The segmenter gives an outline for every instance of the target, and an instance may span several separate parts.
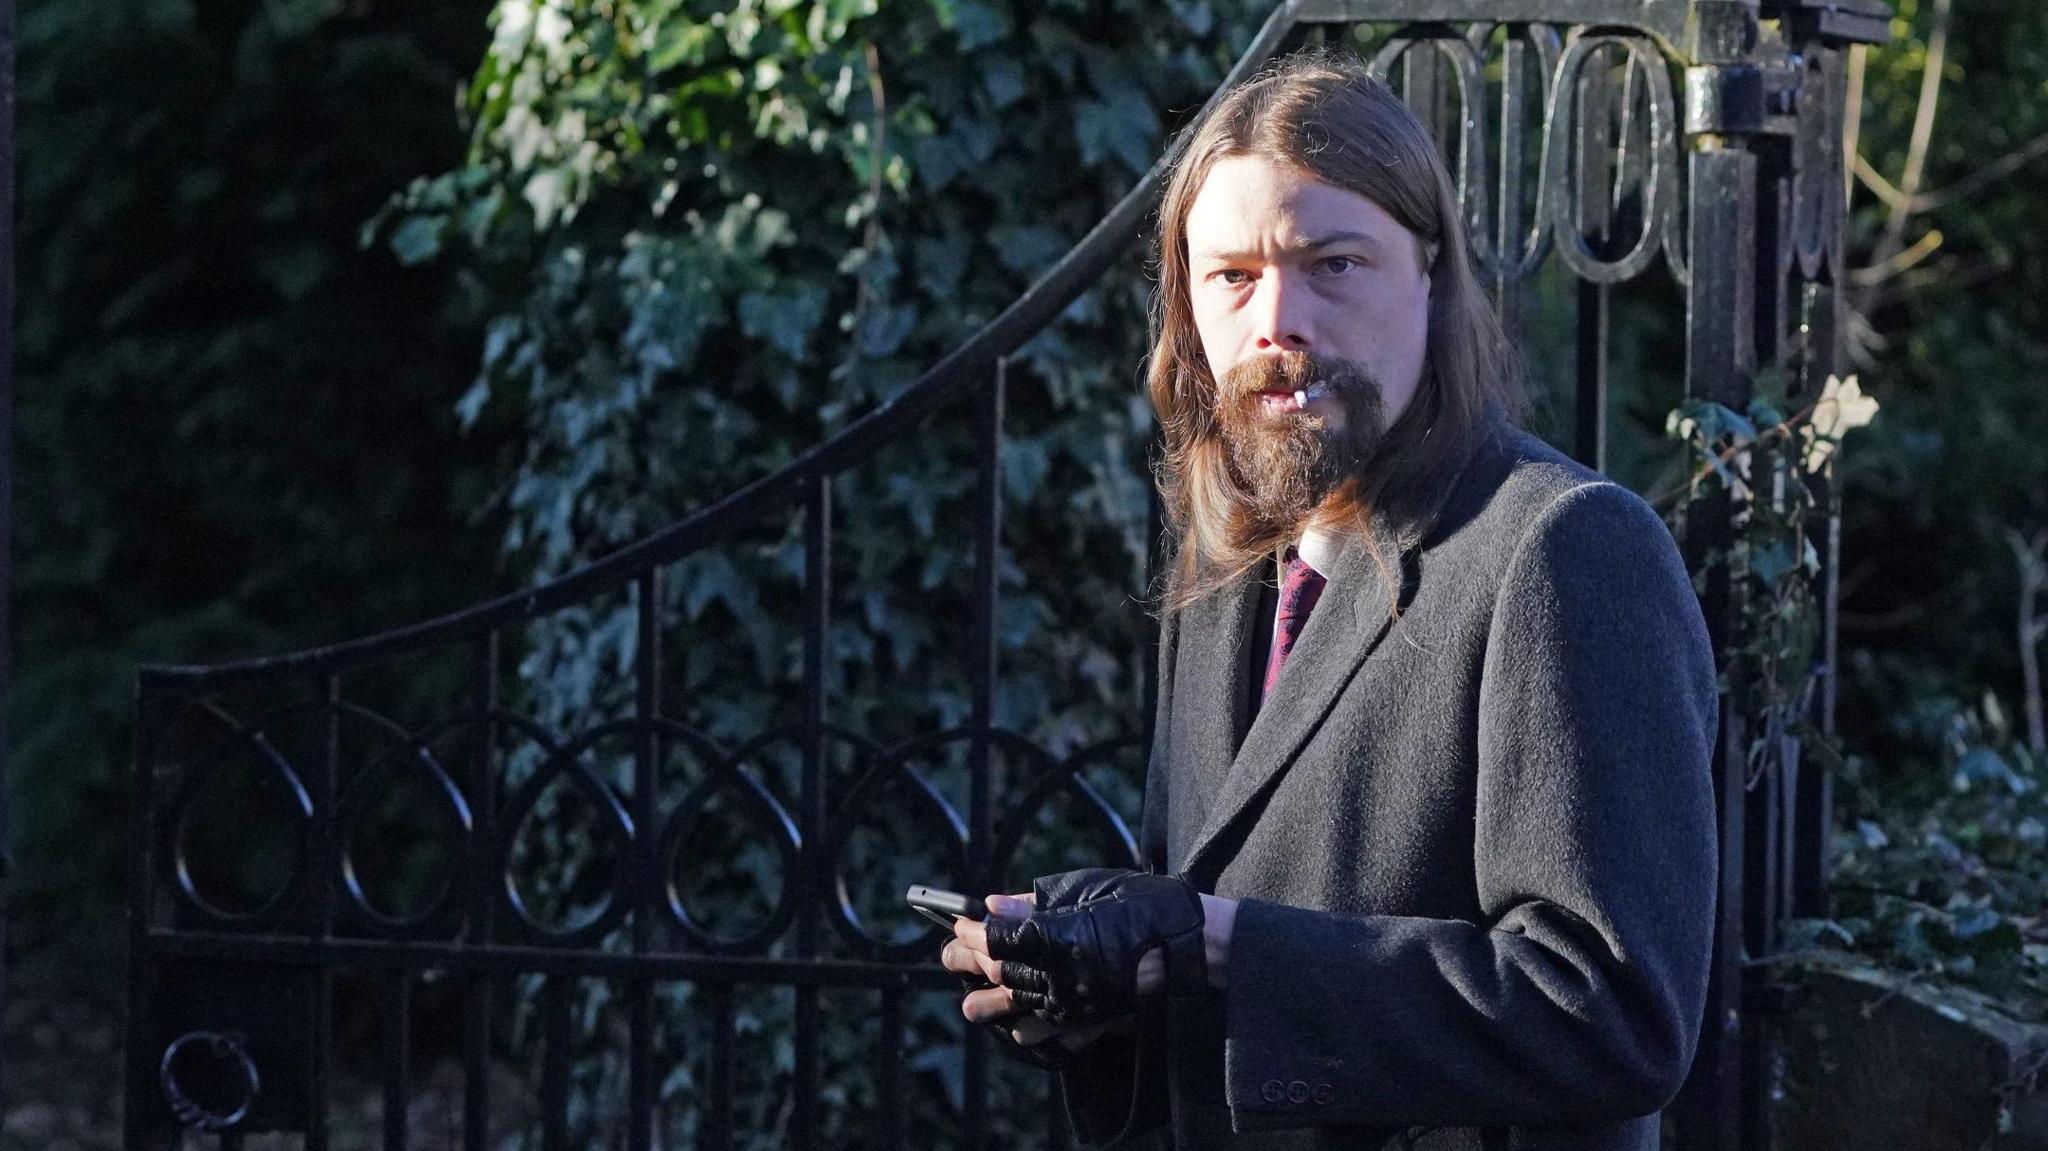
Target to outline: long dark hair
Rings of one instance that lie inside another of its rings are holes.
[[[1192,205],[1216,161],[1252,155],[1290,164],[1318,179],[1369,198],[1415,235],[1431,279],[1427,345],[1420,388],[1360,475],[1343,483],[1316,513],[1317,526],[1362,534],[1384,574],[1392,572],[1385,545],[1394,537],[1422,531],[1442,506],[1446,469],[1464,461],[1482,434],[1490,409],[1519,419],[1524,403],[1498,321],[1473,272],[1454,187],[1430,137],[1401,101],[1357,60],[1319,52],[1286,57],[1229,93],[1197,129],[1171,177],[1159,214],[1156,337],[1148,367],[1148,390],[1164,434],[1164,454],[1155,471],[1177,547],[1162,590],[1164,606],[1178,609],[1236,580],[1293,540],[1250,526],[1248,489],[1229,459],[1216,419],[1217,387],[1192,318],[1186,224]],[[1398,613],[1399,583],[1390,579],[1390,611]]]

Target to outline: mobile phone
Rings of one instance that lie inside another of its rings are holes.
[[[951,916],[963,917],[977,921],[985,918],[984,904],[961,893],[923,885],[913,885],[906,891],[906,901],[912,909],[942,928],[951,931],[953,926]]]

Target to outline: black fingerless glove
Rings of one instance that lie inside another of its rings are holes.
[[[1167,993],[1178,995],[1209,991],[1203,931],[1204,915],[1198,891],[1179,875],[1157,875],[1122,869],[1094,868],[1049,875],[1034,881],[1035,907],[1028,919],[987,919],[988,955],[1003,962],[1002,983],[1011,988],[1014,1001],[1057,1026],[1083,1025],[1118,1017],[1137,1009],[1136,974],[1141,957],[1156,948],[1165,948]]]
[[[1011,1027],[1018,1018],[1033,1013],[1021,1007],[1016,1011],[984,1021],[981,1025],[994,1036],[999,1051],[1027,1065],[1042,1069],[1057,1070],[1072,1062],[1075,1053],[1054,1036],[1029,1045],[1018,1042],[1011,1034]],[[997,986],[976,975],[961,975],[963,989],[969,993]]]

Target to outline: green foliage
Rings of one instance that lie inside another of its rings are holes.
[[[1155,108],[1192,108],[1214,84],[1245,26],[1167,4],[1057,5],[1047,11],[992,5],[521,3],[498,6],[493,47],[468,93],[475,134],[467,167],[415,185],[381,227],[395,254],[413,261],[457,242],[496,288],[482,370],[461,411],[475,418],[499,396],[528,409],[529,444],[510,495],[510,546],[544,576],[562,572],[767,473],[897,392],[1053,263],[1159,153],[1164,129]],[[1022,353],[1012,374],[1005,441],[1005,658],[1001,717],[1061,750],[1132,724],[1144,615],[1132,606],[1144,555],[1146,413],[1128,399],[1143,345],[1147,287],[1133,261]],[[833,644],[839,719],[877,735],[901,735],[966,713],[964,667],[934,617],[964,619],[969,560],[970,430],[958,412],[838,483],[839,597],[845,622]],[[740,557],[695,558],[668,585],[695,628],[692,646],[741,644],[764,687],[789,674],[795,650],[759,611],[799,572],[795,519]],[[596,705],[561,646],[575,641],[579,660],[615,661],[632,632],[598,617],[559,624],[591,639],[541,638],[531,671],[556,720]],[[751,733],[765,713],[742,705],[700,717],[720,737]],[[1099,634],[1048,644],[1044,620],[1099,618]],[[708,658],[685,666],[685,696],[732,669]],[[1138,39],[1121,28],[1175,26],[1183,35]]]
[[[1874,339],[1861,340],[1871,361],[1858,370],[1888,414],[1843,457],[1842,647],[1873,657],[1862,665],[1845,658],[1840,727],[1881,779],[1896,773],[1905,785],[1943,750],[1886,722],[1901,688],[1886,670],[1903,662],[1940,670],[1938,693],[1962,699],[2021,697],[2018,645],[2012,641],[2020,581],[2004,536],[2008,527],[2029,535],[2048,523],[2048,236],[2037,225],[2046,160],[2038,157],[2007,175],[1910,218],[1901,237],[1908,245],[1935,230],[1941,243],[1926,261],[1853,296]],[[1922,192],[1940,192],[2048,130],[2048,9],[1964,0],[1955,5]],[[1926,0],[1900,0],[1892,44],[1870,53],[1860,150],[1874,169],[1895,181],[1903,170],[1931,25]],[[1858,184],[1851,218],[1852,263],[1870,254],[1889,214],[1871,191]]]
[[[1846,830],[1833,841],[1834,908],[1828,919],[1795,922],[1788,946],[1847,948],[1918,980],[1969,986],[1995,996],[2003,1008],[2022,1018],[2048,1023],[2048,874],[2041,863],[2048,844],[2048,770],[2021,740],[1996,696],[1988,695],[1973,708],[1929,693],[1900,714],[1894,724],[1944,749],[1939,761],[1924,764],[1926,776],[1911,793],[1877,785],[1875,766],[1852,756],[1837,777],[1837,799]]]
[[[527,444],[508,496],[507,550],[543,578],[569,570],[760,478],[888,400],[1014,299],[1092,226],[1162,151],[1170,118],[1200,107],[1266,7],[1169,3],[932,3],[504,0],[493,15],[494,43],[467,93],[473,145],[464,167],[415,183],[370,230],[406,263],[452,254],[490,293],[482,369],[459,407],[466,420],[523,411]],[[1145,677],[1149,413],[1136,396],[1150,286],[1136,253],[1013,359],[1006,379],[995,720],[1057,754],[1140,729]],[[969,716],[976,458],[972,412],[954,409],[834,481],[833,622],[827,647],[830,721],[885,744],[958,726]],[[665,691],[671,713],[730,746],[799,717],[802,516],[793,509],[676,565],[665,574]],[[556,614],[526,631],[518,701],[557,731],[575,732],[630,706],[635,600],[623,595]],[[909,881],[945,881],[944,830],[905,792],[886,788],[847,854],[852,899],[878,918]],[[917,996],[908,1010],[919,1081],[936,1087],[912,1111],[913,1142],[927,1143],[958,1124],[957,996]],[[749,878],[780,874],[763,838],[739,838],[681,868],[707,918],[744,920]],[[842,1026],[828,1029],[827,1141],[844,1142],[874,1086],[866,1069],[879,1035]],[[744,1059],[782,1068],[791,1053],[788,1010],[738,1004]],[[797,758],[779,743],[747,766],[773,796],[793,802]],[[967,760],[947,747],[918,760],[934,783],[964,810]],[[743,1129],[771,1139],[780,1095],[742,1084]],[[672,1029],[703,1028],[702,994],[681,989],[664,1007]],[[579,1091],[601,1099],[621,1071],[595,1058],[578,1063]],[[1015,1079],[1000,1079],[1002,1131],[1022,1139]],[[537,882],[560,893],[573,885],[573,842]],[[1136,774],[1128,763],[1101,782],[1128,812]],[[663,1086],[666,1096],[701,1082],[701,1068]],[[834,764],[835,805],[853,779]],[[702,768],[681,771],[671,806]]]
[[[1998,701],[2024,699],[2015,626],[2022,586],[2007,538],[2048,527],[2048,242],[2037,226],[2043,160],[2037,159],[1906,219],[1900,239],[1909,245],[1936,232],[1931,258],[1856,292],[1863,377],[1888,410],[1841,458],[1842,556],[1839,726],[1848,758],[1840,774],[1834,921],[1814,924],[1823,942],[1843,943],[1924,979],[1958,981],[1992,991],[2023,1015],[2042,1017],[2044,958],[2040,910],[2048,898],[2048,852],[2043,852],[2040,749],[2024,747]],[[1941,194],[2048,128],[2048,11],[1965,0],[1954,5],[1922,192]],[[1876,171],[1895,181],[1903,171],[1931,33],[1930,4],[1900,0],[1892,43],[1869,54],[1860,151]],[[1891,213],[1859,183],[1851,222],[1852,264],[1874,252]]]
[[[91,981],[90,993],[118,998],[105,952],[75,948],[117,940],[137,663],[236,657],[335,640],[455,607],[497,582],[486,507],[499,433],[461,440],[448,407],[474,362],[476,335],[459,320],[463,288],[445,269],[403,271],[352,243],[363,218],[410,176],[451,163],[462,146],[447,95],[481,43],[482,7],[470,0],[405,5],[134,0],[27,0],[20,7],[20,231],[14,600],[18,653],[11,695],[14,944],[41,970]]]
[[[1832,461],[1846,432],[1869,422],[1877,405],[1861,396],[1857,381],[1831,378],[1796,410],[1788,391],[1789,372],[1774,367],[1758,373],[1752,398],[1744,414],[1712,401],[1691,399],[1668,414],[1668,434],[1686,442],[1699,469],[1668,514],[1678,526],[1712,497],[1734,509],[1738,520],[1729,546],[1706,548],[1693,579],[1704,596],[1711,571],[1725,568],[1731,599],[1738,607],[1737,683],[1722,682],[1753,734],[1746,753],[1750,782],[1803,754],[1826,765],[1839,755],[1832,735],[1813,722],[1813,698],[1821,672],[1823,624],[1818,596],[1824,569],[1809,532],[1829,513],[1818,493],[1832,491]]]

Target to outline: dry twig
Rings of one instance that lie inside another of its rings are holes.
[[[2017,637],[2022,668],[2024,705],[2029,749],[2038,756],[2048,752],[2048,721],[2044,721],[2044,705],[2039,653],[2043,639],[2048,637],[2048,616],[2042,613],[2044,596],[2048,596],[2048,528],[2039,529],[2029,539],[2017,529],[2007,528],[2006,538],[2018,564],[2021,583],[2018,601]]]

